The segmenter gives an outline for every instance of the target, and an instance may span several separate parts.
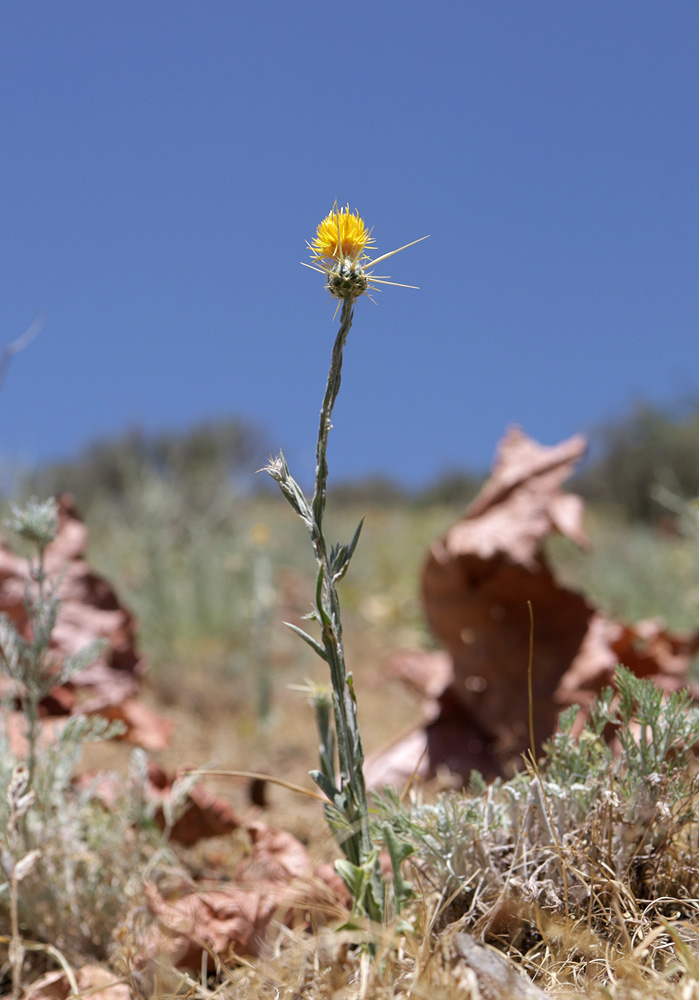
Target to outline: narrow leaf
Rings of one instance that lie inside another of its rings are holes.
[[[402,863],[415,852],[415,848],[409,843],[398,838],[390,824],[386,823],[382,827],[384,839],[394,872],[398,871]]]
[[[361,905],[368,881],[368,873],[361,867],[355,865],[345,859],[337,859],[334,865],[336,871],[341,877],[349,890],[353,900]]]
[[[364,518],[362,518],[357,527],[353,536],[352,540],[349,545],[345,550],[345,555],[344,564],[340,575],[336,576],[336,579],[341,579],[345,574],[349,566],[350,561],[353,555],[360,537],[364,522]]]
[[[343,578],[346,573],[358,542],[364,522],[364,518],[362,518],[349,545],[340,544],[334,547],[331,554],[331,565],[333,582],[336,582]]]
[[[106,640],[99,639],[91,642],[75,654],[65,657],[58,678],[57,683],[66,683],[74,674],[79,673],[98,659],[107,645]]]
[[[309,771],[311,777],[326,796],[330,802],[334,804],[338,809],[342,811],[345,802],[345,798],[343,794],[327,776],[321,772],[316,770]]]
[[[396,835],[390,824],[383,824],[382,830],[386,847],[390,857],[393,874],[394,904],[396,913],[400,913],[405,903],[414,896],[413,888],[410,882],[403,878],[401,870],[403,862],[414,852],[414,848],[409,844],[399,839]]]
[[[283,624],[285,625],[293,632],[305,641],[317,654],[322,659],[327,661],[327,656],[324,647],[315,639],[293,623],[285,622]]]

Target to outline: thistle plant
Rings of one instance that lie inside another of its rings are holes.
[[[329,545],[324,534],[323,521],[326,506],[328,473],[327,448],[333,410],[340,389],[344,347],[352,325],[356,299],[381,284],[397,285],[386,276],[376,276],[375,266],[419,240],[371,260],[366,252],[375,244],[360,215],[335,207],[318,227],[314,241],[308,244],[314,263],[305,265],[325,275],[326,287],[341,308],[340,325],[333,348],[326,389],[322,404],[317,441],[314,491],[310,502],[292,476],[282,453],[265,468],[309,530],[317,568],[314,606],[307,618],[320,626],[320,640],[294,625],[287,623],[329,667],[332,690],[332,713],[326,696],[319,694],[315,700],[316,716],[320,739],[320,769],[310,772],[313,779],[328,799],[326,816],[346,857],[336,865],[352,894],[355,911],[378,921],[386,917],[386,891],[381,872],[377,846],[372,842],[367,794],[363,771],[364,756],[352,676],[346,669],[340,606],[337,585],[347,571],[358,542],[363,522],[359,524],[349,544]],[[402,846],[389,837],[388,847],[395,874],[404,858]],[[401,892],[395,899],[405,896],[401,882]]]

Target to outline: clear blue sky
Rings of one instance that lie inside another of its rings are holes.
[[[208,418],[237,415],[262,425],[300,478],[310,476],[319,407],[336,323],[320,276],[300,266],[306,243],[335,200],[360,210],[383,253],[429,232],[432,238],[390,260],[388,274],[421,290],[384,289],[376,306],[365,297],[358,304],[331,441],[331,476],[340,479],[381,472],[408,484],[424,483],[450,467],[486,467],[506,426],[514,422],[547,444],[624,412],[634,399],[671,400],[699,385],[699,4],[694,0],[464,0],[432,3],[392,0],[371,3],[121,0],[117,3],[24,0],[0,6],[2,169],[0,336],[6,343],[24,331],[40,308],[49,313],[44,332],[13,363],[0,395],[0,455],[29,462],[74,455],[90,440],[137,426],[150,430],[183,428]]]

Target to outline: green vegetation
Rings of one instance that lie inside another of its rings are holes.
[[[329,668],[331,685],[328,690],[316,689],[311,693],[320,741],[320,769],[311,771],[311,776],[328,800],[326,818],[345,856],[334,865],[351,893],[353,914],[382,922],[399,913],[410,894],[401,872],[402,864],[413,851],[389,829],[384,841],[391,862],[392,878],[390,894],[381,867],[378,848],[370,828],[368,799],[364,776],[364,748],[358,720],[354,674],[346,668],[340,601],[336,585],[345,577],[361,534],[364,519],[360,520],[348,544],[339,543],[331,546],[326,539],[323,522],[326,510],[328,473],[327,450],[334,406],[340,389],[344,350],[353,319],[354,299],[350,295],[343,300],[339,331],[333,347],[326,389],[322,404],[316,450],[316,469],[313,495],[310,502],[290,473],[283,455],[271,461],[266,470],[278,484],[283,495],[309,531],[317,568],[313,608],[305,617],[320,628],[320,641],[295,624],[286,623],[316,654]]]
[[[80,506],[86,509],[101,501],[124,503],[148,481],[156,479],[169,489],[178,493],[190,508],[204,511],[225,484],[235,485],[238,480],[249,482],[251,469],[259,468],[266,453],[262,432],[241,420],[225,419],[200,425],[181,433],[147,434],[137,429],[115,439],[95,442],[75,461],[47,465],[26,477],[24,492],[45,497],[71,493]]]
[[[542,920],[575,951],[583,941],[589,958],[584,978],[569,959],[564,975],[557,973],[558,984],[589,985],[609,962],[613,968],[623,961],[627,939],[648,940],[659,921],[696,920],[699,915],[697,873],[693,860],[695,835],[697,782],[691,750],[699,738],[699,713],[685,693],[664,697],[656,686],[619,667],[616,678],[619,698],[606,688],[592,706],[590,718],[580,735],[572,737],[578,707],[573,706],[560,716],[560,731],[551,738],[539,763],[529,762],[513,779],[486,784],[476,771],[466,795],[449,793],[428,804],[417,795],[409,806],[401,803],[392,791],[379,801],[378,817],[415,851],[436,890],[449,902],[449,920],[467,917],[469,926],[501,924],[493,931],[515,949],[539,937],[527,956],[533,966],[546,952],[546,934],[540,935]],[[655,942],[646,970],[665,971],[670,930],[665,930],[663,943]],[[615,758],[603,733],[612,726],[622,748]],[[620,928],[612,901],[616,898],[624,908],[625,923]],[[508,912],[497,914],[506,898]]]
[[[657,499],[657,486],[663,486],[684,499],[699,496],[699,403],[694,402],[673,408],[662,408],[646,402],[637,404],[624,418],[599,428],[593,438],[593,458],[570,486],[591,502],[613,508],[631,522],[656,522],[668,513]]]
[[[378,961],[367,965],[364,932],[347,927],[328,936],[282,935],[267,962],[234,965],[217,978],[181,981],[199,997],[307,996],[314,1000],[334,995],[380,997],[456,995],[438,950],[452,924],[496,942],[552,995],[685,998],[695,996],[699,970],[696,948],[696,766],[687,749],[697,741],[697,713],[676,696],[661,702],[657,690],[621,671],[619,703],[603,694],[580,738],[571,736],[572,712],[565,714],[542,759],[511,779],[486,786],[475,774],[466,793],[382,795],[369,810],[371,845],[387,845],[393,861],[396,920],[371,938]],[[280,626],[282,619],[301,620],[316,589],[318,569],[292,513],[260,485],[240,487],[244,461],[225,448],[183,447],[173,437],[167,457],[155,461],[152,447],[125,440],[91,451],[111,459],[93,465],[52,471],[54,486],[70,487],[81,497],[90,533],[90,561],[113,582],[141,622],[141,643],[151,663],[150,697],[183,720],[170,761],[200,763],[217,756],[221,765],[253,770],[264,764],[275,776],[300,784],[318,752],[311,711],[290,687],[322,688],[327,668]],[[28,755],[19,755],[0,726],[0,836],[4,885],[0,887],[0,946],[6,949],[0,991],[16,995],[38,970],[98,961],[132,974],[136,925],[142,933],[148,922],[141,893],[143,877],[164,878],[190,864],[179,848],[172,848],[154,824],[154,806],[146,794],[146,757],[113,749],[122,779],[117,803],[107,813],[94,785],[72,782],[80,760],[111,732],[104,724],[76,717],[51,748],[37,739],[37,705],[47,685],[51,632],[57,612],[53,583],[44,575],[42,554],[55,526],[54,505],[35,502],[7,512],[20,550],[31,559],[38,590],[27,596],[32,636],[20,635],[6,617],[0,624],[1,668],[15,684],[28,738]],[[418,577],[427,546],[459,516],[473,480],[446,478],[433,493],[411,498],[380,483],[330,493],[324,535],[351,538],[361,516],[367,516],[352,567],[342,583],[344,636],[353,668],[363,738],[371,751],[412,724],[416,705],[382,674],[382,657],[397,646],[431,645],[420,612]],[[552,539],[549,554],[558,574],[622,620],[661,615],[674,627],[695,627],[699,616],[699,518],[685,498],[692,480],[657,476],[656,452],[634,432],[630,455],[645,453],[645,480],[658,498],[644,507],[599,491],[587,517],[593,550],[581,554],[568,541]],[[328,856],[318,833],[318,807],[286,798],[270,814]],[[357,864],[344,873],[359,900],[368,889]],[[134,996],[156,996],[147,979],[134,974],[128,980]],[[605,738],[613,726],[622,752],[614,759]],[[230,731],[230,757],[215,739]],[[671,523],[654,524],[656,508],[670,515]],[[322,741],[328,757],[331,738],[326,724]]]
[[[58,683],[63,683],[94,659],[99,651],[93,645],[66,659],[57,673],[50,648],[59,609],[55,579],[47,578],[43,556],[58,527],[55,501],[31,502],[15,511],[9,526],[29,544],[31,577],[36,586],[27,590],[25,603],[30,629],[26,639],[6,615],[0,615],[0,661],[19,703],[21,724],[12,731],[5,723],[13,706],[10,698],[4,706],[0,740],[0,841],[4,883],[0,897],[0,914],[10,929],[8,953],[13,999],[21,996],[24,962],[28,951],[48,954],[67,971],[72,982],[71,964],[91,954],[97,961],[116,957],[116,933],[140,902],[136,897],[147,865],[156,864],[156,850],[166,846],[152,822],[154,809],[147,796],[144,768],[138,765],[142,755],[136,750],[127,783],[122,787],[112,810],[107,810],[95,787],[74,785],[75,772],[85,745],[120,735],[123,725],[100,717],[72,716],[50,742],[41,736],[38,708],[40,700]],[[27,740],[26,755],[18,746],[18,732]]]

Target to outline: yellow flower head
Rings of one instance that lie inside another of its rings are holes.
[[[365,251],[374,247],[374,241],[362,218],[356,213],[350,212],[349,205],[339,210],[336,202],[331,212],[318,226],[314,241],[308,244],[314,264],[304,264],[325,275],[326,285],[332,296],[342,300],[352,300],[380,284],[394,285],[399,283],[388,280],[388,276],[377,276],[370,268],[420,240],[415,241],[372,260],[368,256]],[[406,285],[401,287],[417,287]]]
[[[339,211],[335,205],[332,211],[318,226],[315,240],[309,246],[317,261],[324,260],[339,262],[349,261],[355,263],[365,256],[365,250],[374,245],[371,232],[367,230],[364,222],[357,213],[351,213],[348,205]]]

